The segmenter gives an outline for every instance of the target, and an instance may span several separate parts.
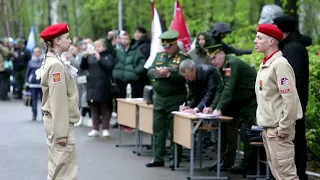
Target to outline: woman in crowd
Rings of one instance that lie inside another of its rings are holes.
[[[38,98],[42,99],[42,92],[40,82],[41,81],[36,78],[36,73],[35,75],[36,70],[40,68],[43,58],[41,49],[39,47],[35,47],[37,48],[34,48],[32,57],[30,61],[29,60],[28,65],[25,77],[26,86],[29,87],[31,93],[32,105],[32,119],[34,122],[37,118],[38,106]]]
[[[112,72],[115,65],[115,61],[113,57],[106,47],[104,39],[100,39],[94,42],[95,50],[89,50],[85,51],[80,66],[81,70],[88,70],[87,83],[87,99],[91,111],[93,124],[93,128],[88,134],[89,137],[95,136],[99,136],[100,121],[102,125],[102,136],[107,137],[110,135],[108,130],[109,128],[109,122],[111,117],[112,109],[111,80],[112,76]]]

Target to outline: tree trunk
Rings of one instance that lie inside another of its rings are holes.
[[[278,5],[278,6],[282,7],[282,5],[281,0],[274,0],[274,4]]]
[[[50,24],[57,24],[58,22],[58,18],[59,18],[58,14],[58,10],[59,0],[49,0],[49,9],[50,19],[49,17],[50,21],[49,20]]]
[[[255,24],[256,23],[254,17],[254,4],[252,0],[249,0],[248,7],[249,10],[248,15],[248,20],[249,24]]]
[[[286,15],[290,15],[295,17],[298,18],[298,14],[297,12],[298,8],[297,4],[298,0],[287,0],[287,3],[284,8],[284,11]]]
[[[10,16],[8,14],[8,10],[7,6],[8,7],[6,3],[4,1],[2,2],[3,4],[3,13],[4,11],[3,15],[5,15],[2,17],[8,17],[3,19],[5,19],[5,27],[4,25],[5,35],[6,37],[10,37],[11,35],[10,31],[11,33],[9,18]]]

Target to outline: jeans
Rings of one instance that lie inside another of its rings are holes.
[[[40,88],[30,88],[31,96],[32,104],[32,108],[33,118],[35,119],[37,117],[38,101],[39,95],[40,97],[40,102],[42,99],[42,94],[43,96],[42,89]]]

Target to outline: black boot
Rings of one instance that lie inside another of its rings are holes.
[[[153,160],[145,165],[147,166],[145,167],[164,167],[164,162],[162,162],[158,161],[158,162]]]

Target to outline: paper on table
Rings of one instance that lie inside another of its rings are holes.
[[[215,116],[211,114],[197,113],[195,114],[200,118],[216,118],[220,116]]]
[[[176,114],[189,115],[193,114],[194,113],[180,111],[174,111],[171,113]]]
[[[126,98],[126,100],[130,100],[129,101],[131,100],[136,101],[143,101],[145,99],[141,98]]]

